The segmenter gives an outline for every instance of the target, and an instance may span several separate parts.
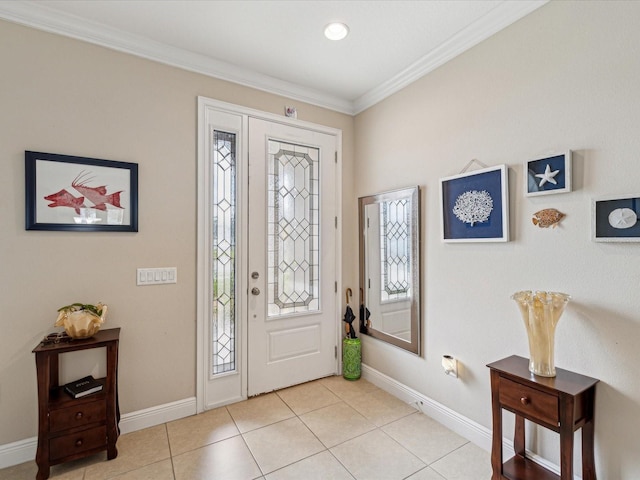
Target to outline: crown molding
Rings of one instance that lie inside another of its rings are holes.
[[[57,11],[40,2],[23,1],[0,2],[0,19],[72,38],[182,69],[318,106],[349,115],[356,115],[412,83],[477,44],[545,4],[550,0],[505,1],[479,20],[470,25],[433,51],[387,81],[353,101],[328,94],[324,92],[281,80],[205,56],[167,45],[75,16]]]
[[[158,42],[95,22],[57,11],[41,3],[30,1],[0,2],[0,19],[76,39],[175,67],[300,101],[351,115],[353,114],[353,105],[351,101],[245,69],[199,54]]]
[[[478,20],[459,32],[444,43],[390,79],[361,96],[353,102],[354,115],[360,113],[402,89],[476,45],[547,3],[550,0],[524,0],[520,1],[505,1]]]

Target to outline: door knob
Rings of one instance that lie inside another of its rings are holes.
[[[255,287],[253,287],[251,291],[252,294],[255,295],[259,295],[260,293],[260,292],[259,288]]]
[[[257,271],[253,271],[255,272],[252,272],[251,277],[253,279],[258,279],[259,277],[259,273]]]

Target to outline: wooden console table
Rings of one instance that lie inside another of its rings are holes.
[[[490,480],[573,480],[573,455],[574,433],[578,428],[582,428],[582,480],[596,480],[594,456],[594,416],[595,386],[598,380],[565,370],[556,367],[557,376],[552,378],[537,376],[529,372],[529,360],[518,356],[512,356],[486,365],[490,368],[491,380],[493,427],[492,449],[491,458],[493,474]],[[560,437],[560,476],[535,463],[525,456],[525,419],[559,433]],[[515,414],[514,456],[503,464],[502,455],[502,408]]]
[[[117,389],[118,349],[120,328],[100,330],[91,338],[51,344],[40,343],[34,350],[36,361],[38,388],[39,422],[38,442],[36,460],[38,467],[37,480],[48,479],[50,472],[50,466],[94,454],[107,449],[107,457],[110,461],[117,456],[116,442],[119,435],[118,425],[120,418]],[[106,356],[107,368],[106,377],[99,379],[104,386],[102,391],[76,399],[65,393],[63,387],[59,385],[59,354],[102,347],[106,347]]]

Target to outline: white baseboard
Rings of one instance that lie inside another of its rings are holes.
[[[191,397],[185,399],[153,407],[122,415],[119,425],[121,434],[124,434],[172,421],[196,414],[196,397]]]
[[[375,385],[409,404],[484,450],[491,452],[492,434],[491,430],[456,412],[434,400],[420,393],[365,364],[362,364],[362,377]],[[527,450],[527,457],[560,476],[560,470],[559,466],[534,453]],[[503,438],[503,458],[509,458],[514,455],[513,444],[511,440]],[[574,480],[582,480],[577,475]]]
[[[22,440],[3,445],[0,445],[0,469],[27,462],[35,459],[37,444],[37,437],[34,437]]]
[[[177,401],[122,415],[119,425],[121,434],[129,433],[135,431],[154,426],[196,414],[196,397],[191,397],[186,399]],[[33,437],[4,445],[0,445],[0,469],[5,468],[22,463],[35,460],[37,445],[37,437]]]

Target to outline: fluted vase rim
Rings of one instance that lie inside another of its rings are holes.
[[[545,300],[558,299],[563,299],[564,301],[568,301],[572,298],[570,295],[565,293],[553,291],[531,290],[523,290],[514,293],[511,296],[512,299],[517,301],[531,299],[537,299],[541,301]]]

